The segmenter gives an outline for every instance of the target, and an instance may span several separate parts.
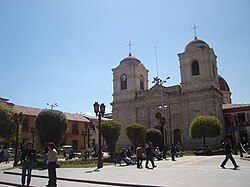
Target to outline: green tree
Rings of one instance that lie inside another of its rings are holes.
[[[121,128],[121,124],[115,121],[106,121],[101,123],[101,126],[97,125],[97,128],[100,129],[101,133],[101,134],[105,140],[107,145],[108,152],[109,152],[111,160],[114,156],[114,155],[116,144],[120,135]]]
[[[134,147],[136,147],[139,145],[137,144],[142,144],[142,146],[145,142],[145,136],[147,129],[147,127],[143,124],[139,124],[133,123],[128,125],[127,125],[126,129],[126,133],[131,142]]]
[[[154,147],[160,147],[162,144],[163,138],[162,134],[159,130],[152,128],[148,129],[146,132],[145,139],[146,143],[150,142],[152,143]]]
[[[9,141],[15,137],[16,128],[17,128],[16,124],[14,122],[14,109],[4,104],[0,103],[0,137],[8,141]]]
[[[51,141],[52,143],[53,141],[56,147],[59,146],[62,141],[63,137],[64,134],[67,128],[67,119],[64,113],[60,111],[56,110],[45,109],[41,111],[36,118],[35,123],[35,132],[37,135],[40,142],[41,146]]]
[[[213,116],[207,115],[200,115],[194,118],[189,127],[189,134],[191,138],[195,139],[199,139],[203,138],[203,146],[205,146],[205,138],[208,137],[208,138],[212,137],[216,137],[220,135],[222,126],[218,119]]]

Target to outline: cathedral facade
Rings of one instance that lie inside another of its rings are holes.
[[[126,125],[133,123],[139,123],[144,124],[149,128],[155,128],[160,129],[164,137],[164,144],[169,147],[172,143],[179,144],[185,149],[193,149],[202,146],[202,140],[194,140],[189,137],[189,125],[196,116],[208,114],[214,116],[219,119],[222,124],[224,124],[223,110],[222,105],[226,103],[231,103],[231,94],[230,90],[221,89],[220,83],[228,84],[218,73],[216,56],[213,49],[205,41],[196,38],[188,43],[185,48],[184,52],[178,54],[180,66],[181,84],[166,87],[162,84],[166,81],[155,77],[155,85],[150,88],[148,86],[148,71],[141,61],[134,57],[130,53],[128,57],[124,58],[116,68],[112,69],[113,73],[113,100],[112,104],[113,110],[113,119],[119,121],[122,125],[122,129],[120,138],[117,147],[125,147],[131,144],[125,132]],[[223,136],[215,138],[210,138],[206,140],[209,145],[215,147],[220,146],[220,142]],[[222,135],[225,133],[222,127]]]

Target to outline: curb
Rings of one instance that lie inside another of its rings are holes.
[[[22,187],[22,185],[13,183],[0,181],[0,185],[1,184],[9,186],[13,186]],[[31,187],[36,187],[34,186],[28,186]]]
[[[250,157],[242,157],[239,159],[244,160],[250,161]]]
[[[97,181],[90,180],[78,179],[67,178],[61,177],[57,177],[57,180],[68,181],[72,182],[85,183],[95,184],[104,185],[115,186],[119,186],[136,187],[163,187],[165,186],[155,185],[151,185],[137,184],[121,183],[117,182],[113,182]],[[6,174],[17,175],[22,175],[21,173],[5,171],[2,173]],[[48,179],[48,176],[37,175],[33,175],[33,174],[30,176],[34,177]],[[17,185],[15,186],[19,186],[21,185]]]

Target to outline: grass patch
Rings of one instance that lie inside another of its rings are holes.
[[[196,156],[193,151],[183,151],[183,156]]]
[[[80,163],[68,164],[61,163],[60,166],[60,168],[92,168],[97,167],[97,163],[93,163],[81,164]],[[111,163],[108,163],[104,162],[103,164],[104,166],[111,165]]]

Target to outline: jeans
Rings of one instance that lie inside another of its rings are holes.
[[[25,184],[26,170],[28,170],[27,181],[27,183],[28,187],[31,181],[31,173],[33,166],[33,161],[24,161],[22,165],[22,185],[23,185]]]

